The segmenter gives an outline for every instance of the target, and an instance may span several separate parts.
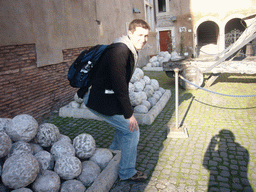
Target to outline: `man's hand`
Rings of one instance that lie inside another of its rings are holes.
[[[128,120],[129,120],[129,131],[132,132],[135,130],[138,131],[139,126],[135,117],[134,116],[133,114]]]

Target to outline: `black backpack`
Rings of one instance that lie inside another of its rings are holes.
[[[70,83],[71,86],[77,88],[83,88],[87,89],[91,86],[92,72],[93,67],[95,67],[98,60],[108,45],[97,45],[91,48],[92,49],[82,51],[70,67],[68,73],[68,79]]]

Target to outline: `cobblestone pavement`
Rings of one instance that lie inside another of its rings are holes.
[[[179,123],[188,130],[189,138],[169,138],[167,133],[169,128],[175,121],[175,114],[174,91],[172,85],[172,97],[158,116],[152,125],[146,125],[140,126],[141,135],[138,147],[137,169],[144,172],[148,173],[150,177],[146,182],[116,181],[110,191],[113,192],[132,192],[145,191],[149,192],[160,191],[170,192],[175,191],[181,192],[186,191],[252,191],[256,189],[256,97],[231,97],[221,96],[200,90],[179,90]],[[109,147],[115,130],[105,123],[101,121],[66,118],[61,118],[53,114],[47,121],[53,123],[58,126],[62,134],[66,134],[72,138],[83,132],[91,134],[96,140],[97,147]],[[207,89],[221,93],[235,95],[251,95],[256,94],[256,76],[250,75],[245,76],[239,75],[223,74],[212,86]]]

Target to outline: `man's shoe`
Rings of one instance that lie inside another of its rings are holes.
[[[137,171],[137,173],[129,179],[127,180],[132,181],[143,181],[147,180],[148,177],[146,173],[143,173],[139,171]]]

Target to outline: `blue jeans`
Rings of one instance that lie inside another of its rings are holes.
[[[139,140],[140,132],[135,130],[136,131],[130,132],[129,129],[129,120],[124,118],[124,116],[122,115],[107,116],[99,113],[93,110],[88,108],[90,111],[112,126],[116,128],[115,134],[112,143],[109,148],[115,150],[121,150],[121,158],[119,164],[119,168],[118,173],[121,180],[125,180],[130,178],[137,173],[135,167],[136,163],[137,151],[137,147]],[[89,93],[88,92],[84,97],[84,102],[86,106],[89,97]]]

